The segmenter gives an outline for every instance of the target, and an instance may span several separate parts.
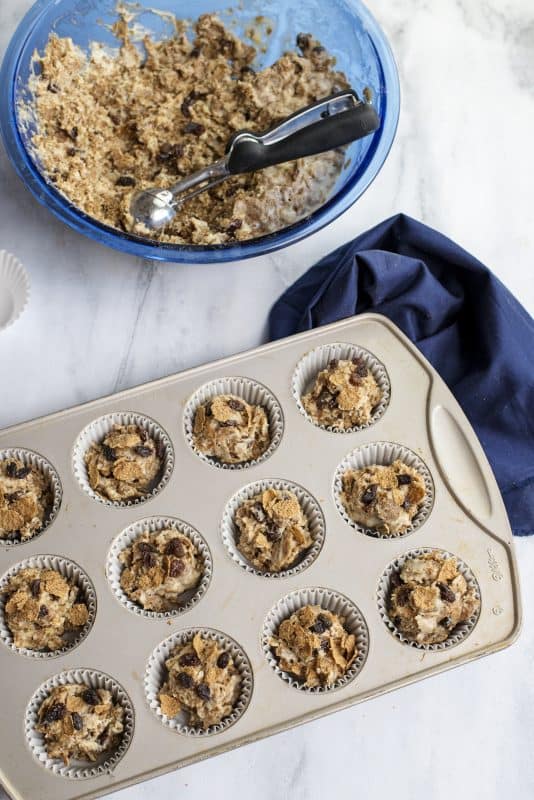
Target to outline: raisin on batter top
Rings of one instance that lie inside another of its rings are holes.
[[[382,393],[374,377],[362,358],[356,357],[351,360],[332,359],[326,369],[319,371],[311,390],[302,397],[303,406],[311,418],[319,425],[344,429],[368,424],[376,407],[381,401]]]
[[[1,591],[5,596],[4,620],[12,635],[15,646],[34,650],[53,651],[62,649],[69,642],[69,634],[78,631],[86,625],[89,617],[88,608],[81,597],[77,586],[54,569],[25,568],[13,575]]]
[[[121,501],[140,498],[150,493],[158,483],[163,467],[163,452],[146,430],[135,424],[128,425],[115,425],[101,442],[92,444],[84,456],[90,485],[95,492],[112,501]]]
[[[147,610],[160,612],[173,610],[179,607],[181,599],[185,592],[197,586],[203,574],[203,561],[201,555],[188,537],[174,529],[165,529],[157,533],[144,532],[129,546],[122,551],[119,557],[124,568],[121,574],[120,585],[130,600]]]
[[[458,625],[472,617],[480,607],[480,602],[473,587],[469,586],[454,557],[448,557],[438,551],[432,551],[406,560],[400,571],[392,574],[388,610],[390,618],[399,631],[408,639],[421,644],[432,644],[446,641]]]
[[[257,459],[268,449],[270,442],[269,421],[265,410],[262,406],[249,404],[237,396],[228,394],[219,396],[199,406],[195,413],[193,435],[195,447],[204,454],[224,463],[242,463]]]
[[[241,503],[236,512],[235,521],[238,531],[237,548],[248,561],[260,571],[271,572],[279,572],[292,566],[313,543],[306,517],[295,494],[289,490],[268,489]]]
[[[53,503],[52,494],[49,481],[39,469],[30,465],[25,465],[20,459],[10,458],[0,461],[0,539],[11,541],[23,541],[29,539],[42,529],[50,512]]]
[[[121,705],[113,700],[112,694],[104,689],[94,689],[82,684],[68,684],[53,689],[39,708],[36,730],[43,735],[44,743],[48,756],[52,759],[61,759],[67,766],[72,759],[89,762],[95,762],[101,754],[112,751],[119,742],[124,728],[124,711]]]
[[[206,728],[219,723],[230,715],[239,697],[241,688],[241,677],[231,654],[217,642],[197,633],[191,641],[176,648],[166,663],[168,677],[160,690],[159,697],[162,714],[171,718],[182,712],[186,713],[189,726]]]
[[[345,674],[358,655],[355,636],[345,629],[343,618],[317,605],[305,605],[281,622],[276,635],[271,637],[270,644],[281,670],[295,676],[305,687],[331,686]]]

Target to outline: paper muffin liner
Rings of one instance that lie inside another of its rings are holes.
[[[221,533],[224,544],[231,558],[243,569],[250,573],[266,578],[285,578],[298,574],[307,568],[316,560],[323,546],[325,535],[325,521],[320,505],[310,493],[302,487],[290,481],[274,479],[265,479],[250,484],[236,492],[226,505],[221,523]],[[292,566],[279,572],[262,571],[253,566],[243,555],[237,547],[238,530],[235,520],[235,513],[244,502],[267,489],[289,490],[295,494],[307,519],[312,540],[312,544]]]
[[[175,617],[193,608],[205,594],[210,583],[213,569],[211,553],[203,537],[189,524],[176,518],[156,516],[140,520],[129,526],[118,535],[112,544],[106,562],[106,574],[113,592],[121,604],[130,611],[140,616],[150,619],[158,619]],[[131,544],[143,533],[156,533],[169,528],[173,529],[189,538],[200,554],[203,561],[203,573],[199,583],[196,587],[189,590],[182,595],[182,602],[173,610],[161,612],[146,610],[129,598],[120,585],[121,574],[124,567],[119,558],[122,551]]]
[[[434,644],[424,644],[413,641],[400,632],[390,618],[388,612],[389,597],[392,589],[391,581],[392,575],[399,572],[408,559],[412,559],[427,553],[438,553],[448,558],[455,558],[460,572],[465,579],[469,588],[474,590],[476,596],[480,601],[481,597],[479,585],[469,566],[454,554],[439,548],[426,547],[412,550],[400,556],[390,563],[380,579],[377,592],[377,604],[380,615],[384,623],[392,635],[402,643],[420,650],[431,651],[441,651],[459,644],[470,634],[477,624],[480,614],[480,607],[474,615],[454,628],[446,641]]]
[[[147,416],[132,412],[115,412],[101,417],[93,421],[82,430],[75,442],[72,457],[72,465],[75,476],[84,492],[94,499],[107,506],[114,507],[127,507],[142,504],[159,494],[168,483],[174,467],[174,450],[169,436],[157,422]],[[89,483],[87,470],[84,458],[87,451],[92,444],[99,444],[109,433],[114,425],[136,425],[147,431],[149,435],[155,442],[158,449],[162,455],[162,468],[157,485],[148,493],[138,498],[121,501],[112,501],[93,490]]]
[[[0,331],[13,324],[20,316],[26,307],[29,299],[30,287],[28,275],[21,262],[13,255],[4,250],[0,250]]]
[[[75,563],[65,558],[52,555],[36,555],[14,565],[0,578],[0,638],[4,644],[17,654],[41,659],[51,658],[63,655],[78,646],[88,635],[93,625],[96,613],[97,603],[96,593],[93,584],[85,572]],[[58,572],[66,579],[78,587],[79,591],[78,598],[83,599],[87,607],[89,614],[88,620],[81,630],[66,633],[64,648],[52,651],[45,651],[16,647],[13,640],[13,636],[6,623],[5,610],[7,596],[2,593],[9,580],[22,570],[28,568],[52,569]]]
[[[247,378],[239,377],[215,379],[205,384],[195,391],[186,404],[184,411],[184,431],[187,442],[191,448],[203,461],[221,469],[237,470],[249,468],[263,462],[272,455],[280,443],[284,430],[283,414],[280,404],[268,388],[257,382]],[[250,405],[259,405],[264,407],[269,421],[270,445],[260,457],[246,462],[231,464],[223,463],[212,457],[206,455],[196,448],[194,441],[193,430],[195,415],[199,406],[222,394],[231,394],[240,398]]]
[[[360,673],[365,663],[369,648],[369,635],[367,625],[363,616],[358,608],[349,598],[334,590],[318,587],[311,587],[293,591],[278,601],[266,617],[263,627],[261,642],[263,651],[267,661],[276,674],[287,684],[300,691],[312,694],[331,692],[345,687]],[[358,653],[357,657],[345,674],[330,686],[305,687],[293,674],[282,671],[269,643],[271,637],[277,634],[280,624],[298,610],[307,605],[318,605],[323,609],[344,618],[343,624],[346,630],[355,636]]]
[[[42,527],[30,537],[23,540],[11,540],[0,538],[0,545],[8,547],[13,547],[33,541],[50,527],[57,517],[61,505],[62,497],[62,488],[59,476],[56,470],[49,461],[42,456],[32,451],[22,448],[9,448],[0,450],[0,461],[8,461],[14,459],[18,459],[26,466],[30,466],[40,472],[44,475],[49,485],[52,497],[51,505],[44,519]]]
[[[30,700],[25,713],[24,725],[27,742],[33,755],[41,765],[59,776],[74,779],[86,779],[112,773],[114,768],[127,751],[134,733],[134,710],[131,700],[121,685],[105,673],[89,669],[80,668],[64,671],[50,678],[39,687]],[[105,689],[111,692],[115,703],[120,703],[124,711],[124,729],[117,747],[110,752],[102,754],[96,762],[87,762],[73,759],[67,767],[61,759],[53,759],[48,756],[43,737],[36,729],[40,707],[53,689],[70,683],[83,684],[94,689]]]
[[[390,382],[385,366],[369,351],[353,344],[343,343],[333,343],[319,346],[302,357],[295,368],[292,379],[292,393],[300,413],[315,426],[327,431],[335,433],[353,433],[364,429],[374,424],[382,417],[388,406],[390,400],[391,390]],[[375,407],[368,423],[348,428],[323,425],[312,418],[305,409],[301,399],[303,395],[310,391],[319,372],[326,369],[331,359],[344,360],[349,360],[353,358],[361,358],[375,379],[380,389],[382,397],[379,403]]]
[[[241,646],[234,640],[225,634],[215,629],[198,627],[176,632],[158,645],[150,656],[145,673],[144,684],[145,694],[149,706],[163,724],[172,730],[184,735],[199,737],[204,737],[222,732],[237,722],[247,709],[252,695],[253,687],[252,669],[248,658]],[[220,722],[205,729],[187,725],[188,712],[182,712],[172,719],[162,714],[158,695],[167,677],[166,660],[170,658],[174,650],[192,640],[198,632],[204,637],[215,641],[232,656],[241,678],[241,691],[240,696],[231,713]]]
[[[434,485],[430,471],[421,458],[405,446],[389,442],[374,442],[360,447],[348,454],[338,466],[335,472],[333,490],[336,507],[346,523],[359,532],[371,537],[384,539],[403,538],[412,533],[424,523],[430,514],[434,501]],[[375,465],[387,466],[393,463],[397,458],[417,471],[425,482],[426,495],[410,526],[404,532],[390,534],[382,533],[373,528],[368,528],[354,521],[348,514],[342,501],[341,496],[343,490],[342,483],[342,476],[349,470],[356,470]]]

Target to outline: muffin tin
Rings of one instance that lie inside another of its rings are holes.
[[[17,448],[42,455],[56,470],[62,489],[60,508],[44,532],[26,543],[0,546],[0,579],[18,563],[45,554],[74,562],[90,578],[96,594],[96,614],[88,634],[67,651],[48,658],[30,658],[0,641],[0,675],[4,686],[0,735],[0,779],[8,794],[17,800],[87,800],[310,720],[510,645],[519,632],[521,615],[519,588],[511,532],[499,490],[483,451],[459,406],[435,371],[393,323],[377,315],[362,315],[0,432],[0,451]],[[211,575],[199,597],[177,614],[159,616],[134,613],[118,598],[106,571],[120,535],[143,519],[179,519],[202,537],[209,551]],[[384,594],[392,565],[416,551],[431,547],[453,553],[471,571],[481,596],[480,614],[462,634],[443,647],[421,649],[401,640],[384,617]],[[154,680],[170,636],[177,642],[197,628],[225,638],[242,652],[246,692],[231,723],[199,735],[182,724],[165,724],[154,700]],[[324,540],[316,553],[282,577],[263,577],[244,567],[228,545],[227,509],[233,498],[252,483],[269,481],[295,483],[319,505],[324,522]],[[42,689],[64,679],[65,674],[111,685],[131,711],[126,739],[118,754],[92,770],[75,764],[67,770],[46,761],[32,728],[36,697],[42,697]],[[336,473],[341,463],[359,463],[354,451],[383,444],[407,448],[427,467],[434,494],[421,523],[413,526],[408,536],[376,538],[346,522],[336,501]],[[276,669],[265,642],[271,624],[305,597],[321,597],[326,604],[345,603],[361,636],[362,654],[354,673],[328,691],[303,691]],[[79,436],[108,414],[143,416],[156,423],[168,445],[166,481],[145,502],[123,506],[106,505],[91,496],[80,472]],[[370,426],[347,433],[324,430],[312,423],[299,408],[293,394],[296,367],[310,351],[338,344],[363,348],[384,367],[389,386],[388,403]],[[272,396],[277,445],[253,465],[221,470],[194,452],[190,444],[190,417],[184,414],[203,388],[230,382]]]

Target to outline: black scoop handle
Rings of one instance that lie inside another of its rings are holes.
[[[238,133],[233,139],[229,147],[227,167],[230,174],[239,174],[251,172],[282,163],[341,147],[370,134],[380,126],[380,120],[372,105],[362,102],[352,108],[323,118],[310,125],[303,127],[276,141],[266,144],[261,137],[247,131]]]

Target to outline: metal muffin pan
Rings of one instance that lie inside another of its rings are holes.
[[[477,438],[448,388],[419,352],[391,322],[377,315],[362,315],[30,422],[0,431],[0,448],[26,448],[44,456],[58,472],[64,495],[56,518],[39,537],[17,546],[0,546],[0,577],[20,561],[39,554],[56,554],[78,563],[93,582],[97,598],[96,616],[91,631],[79,645],[55,658],[37,659],[18,654],[0,641],[0,676],[4,687],[0,736],[0,779],[7,792],[17,800],[68,800],[92,798],[261,738],[511,645],[520,630],[521,604],[511,531],[498,487]],[[121,759],[107,772],[82,779],[67,778],[41,765],[31,751],[23,724],[30,700],[42,684],[63,671],[85,669],[106,673],[122,687],[132,702],[135,718],[132,740]],[[192,628],[213,629],[235,640],[249,659],[253,677],[249,704],[234,723],[211,735],[191,736],[164,725],[146,701],[144,678],[151,654],[167,637]],[[261,648],[265,619],[282,598],[305,588],[329,590],[347,598],[360,612],[368,628],[368,653],[356,677],[330,692],[302,692],[278,676]],[[106,577],[105,563],[114,540],[126,528],[141,519],[159,516],[183,519],[203,536],[211,552],[213,568],[210,584],[201,599],[182,614],[160,620],[132,613],[119,602]],[[379,585],[388,565],[412,550],[435,547],[457,555],[472,571],[481,593],[480,616],[471,632],[451,647],[423,651],[392,636],[379,611]],[[267,479],[291,481],[301,486],[320,503],[327,531],[319,555],[304,569],[276,579],[256,575],[235,563],[222,539],[221,523],[228,501],[247,484]],[[334,499],[334,478],[338,465],[357,447],[376,442],[393,442],[411,449],[428,467],[434,486],[433,504],[426,521],[407,536],[385,539],[371,537],[346,524]],[[164,488],[145,503],[123,507],[107,506],[85,493],[73,471],[73,447],[80,433],[94,420],[113,412],[132,412],[153,418],[170,437],[174,450],[174,468]],[[278,446],[267,458],[248,468],[223,471],[198,457],[187,442],[182,412],[195,391],[212,380],[243,376],[270,389],[282,409],[284,429]],[[353,433],[328,432],[312,424],[299,410],[291,391],[295,366],[309,350],[337,342],[357,345],[371,352],[386,368],[391,388],[389,404],[376,423]]]

